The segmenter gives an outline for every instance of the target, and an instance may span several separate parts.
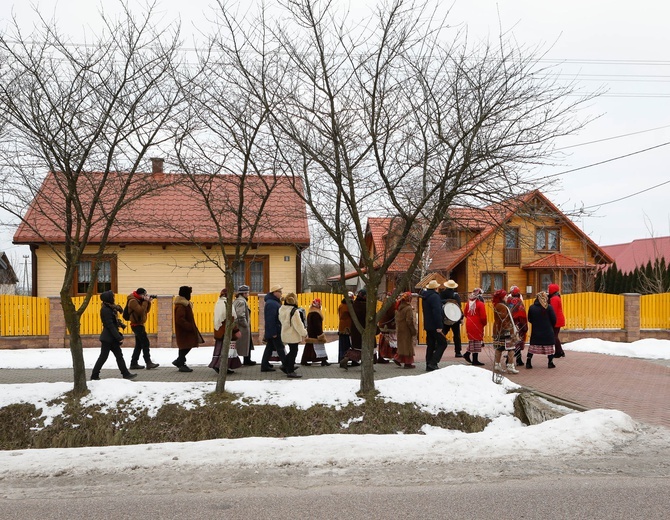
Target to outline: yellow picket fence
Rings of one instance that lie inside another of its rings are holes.
[[[624,296],[598,293],[563,294],[562,301],[566,322],[565,329],[579,330],[586,329],[622,329],[624,325]],[[49,299],[14,295],[0,295],[0,336],[40,336],[49,334]],[[670,293],[640,296],[640,329],[670,329]],[[307,310],[315,298],[321,299],[324,318],[324,331],[336,331],[338,327],[338,308],[343,295],[328,293],[302,293],[297,295],[299,305]],[[192,301],[196,322],[203,333],[213,332],[213,310],[219,294],[193,295]],[[99,298],[93,297],[81,318],[81,333],[85,335],[101,333],[100,313],[101,302]],[[248,302],[251,309],[251,327],[253,332],[258,332],[259,301],[257,296],[250,296]],[[157,305],[152,305],[146,326],[148,333],[157,332]],[[493,311],[489,301],[486,306],[489,323],[485,331],[485,341],[491,341]],[[418,309],[419,341],[425,344],[425,332],[423,328],[423,313],[419,302]],[[126,302],[127,295],[116,295],[115,301],[123,307]],[[73,298],[76,307],[82,304],[83,297]],[[465,327],[463,325],[461,337],[466,341]],[[526,300],[526,308],[532,304],[532,300]]]
[[[641,329],[670,329],[670,293],[664,293],[662,294],[644,295],[640,297],[640,322]]]
[[[49,302],[48,298],[41,298],[25,296],[7,295],[0,295],[0,336],[33,336],[48,335],[49,331]]]

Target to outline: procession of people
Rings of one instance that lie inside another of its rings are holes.
[[[394,299],[391,292],[383,293],[376,304],[385,306],[374,332],[374,363],[386,363],[390,360],[400,368],[416,369],[415,359],[418,336],[417,317],[420,304],[423,315],[423,328],[426,334],[425,367],[426,372],[437,370],[449,345],[448,338],[451,334],[455,357],[475,366],[486,366],[479,356],[486,350],[486,328],[489,323],[486,301],[490,296],[493,317],[491,351],[493,372],[518,374],[517,366],[532,370],[534,355],[547,355],[547,368],[556,368],[555,359],[565,356],[558,334],[565,323],[558,284],[549,284],[549,292],[538,292],[528,309],[516,284],[507,291],[498,288],[492,295],[485,295],[481,288],[473,288],[463,303],[454,279],[441,283],[432,278],[419,293],[401,292]],[[264,335],[260,338],[265,345],[260,364],[260,372],[275,372],[271,359],[280,360],[279,369],[290,379],[301,378],[296,361],[300,343],[304,344],[300,366],[329,366],[325,320],[321,299],[313,298],[308,311],[298,305],[298,297],[293,291],[284,296],[282,285],[274,285],[264,297],[263,321]],[[92,374],[92,379],[99,379],[102,366],[110,353],[114,353],[123,378],[136,378],[126,367],[121,349],[123,334],[118,330],[126,327],[119,315],[129,322],[135,336],[135,344],[129,369],[156,369],[159,365],[151,361],[148,335],[145,329],[147,315],[156,296],[149,296],[144,288],[139,288],[128,296],[126,310],[116,305],[111,290],[101,294],[103,332],[100,337],[101,353]],[[227,323],[232,324],[226,365],[227,374],[235,374],[235,369],[256,366],[256,362],[251,359],[254,343],[251,327],[251,311],[248,301],[250,290],[248,285],[240,285],[229,304],[227,288],[221,290],[213,311],[214,349],[209,367],[219,373]],[[343,297],[337,310],[338,364],[343,369],[360,366],[364,347],[364,328],[367,321],[369,294],[364,286],[356,294],[349,292]],[[172,363],[181,372],[193,372],[185,362],[189,351],[206,343],[194,317],[191,286],[180,286],[173,303],[174,333],[178,356]],[[464,323],[467,348],[462,353],[461,332]],[[531,330],[525,364],[522,358],[530,325]],[[145,366],[139,364],[140,355],[144,358]]]

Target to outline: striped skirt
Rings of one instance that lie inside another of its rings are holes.
[[[467,351],[471,353],[478,353],[482,352],[482,348],[484,347],[484,341],[478,340],[469,340],[468,345],[468,347]]]
[[[531,354],[546,355],[554,355],[554,345],[536,345],[530,344],[527,351]]]

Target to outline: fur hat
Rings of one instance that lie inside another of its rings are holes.
[[[272,293],[280,291],[282,291],[283,287],[283,286],[277,284],[272,286],[271,285],[270,292]]]
[[[285,296],[284,300],[285,304],[290,305],[297,305],[297,297],[295,293],[291,292]]]
[[[436,289],[441,286],[440,285],[437,281],[433,279],[427,284],[426,289]]]
[[[245,293],[250,292],[250,289],[248,285],[240,285],[237,290],[237,293]]]
[[[443,284],[446,288],[449,288],[454,289],[458,287],[458,285],[454,280],[450,279]]]
[[[188,286],[181,286],[178,293],[179,295],[180,296],[188,300],[190,300],[190,299],[192,292],[192,287]]]

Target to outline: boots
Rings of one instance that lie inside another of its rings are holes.
[[[517,354],[516,357],[516,366],[524,366],[524,363],[520,354]]]
[[[503,371],[503,369],[500,363],[495,363],[494,366],[494,371],[500,373],[504,372]]]
[[[340,368],[347,370],[348,370],[348,363],[349,361],[347,357],[344,357],[339,363]]]
[[[517,374],[520,372],[514,367],[516,366],[512,363],[508,363],[507,366],[507,372],[513,374]]]
[[[533,368],[531,362],[532,356],[533,355],[529,353],[527,356],[526,363],[525,367],[527,368],[525,369],[531,369]]]
[[[549,355],[548,358],[548,368],[555,368],[553,361],[554,356],[553,355]]]
[[[478,353],[473,353],[472,356],[472,365],[477,366],[484,366],[485,364],[479,361],[478,358]]]
[[[470,357],[470,352],[468,352],[466,351],[463,355],[463,360],[464,358],[466,362],[471,363],[472,363],[472,361]]]

